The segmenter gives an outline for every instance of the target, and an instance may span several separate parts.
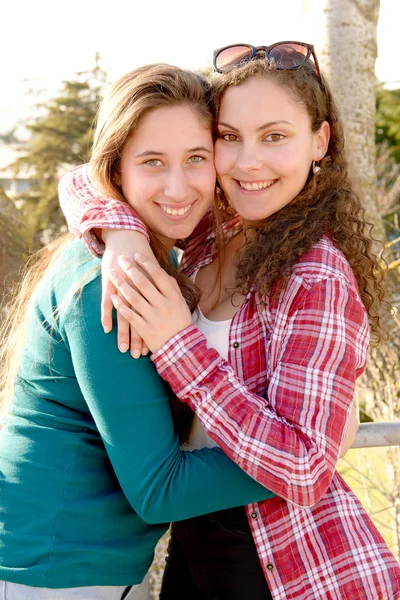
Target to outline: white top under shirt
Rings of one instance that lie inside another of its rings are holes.
[[[206,338],[208,346],[215,349],[225,360],[228,360],[229,340],[229,334],[232,318],[221,321],[213,321],[205,317],[198,307],[191,316],[193,321]],[[215,441],[208,436],[205,429],[195,413],[188,441],[180,447],[182,450],[189,451],[206,447],[210,448],[218,445]],[[194,281],[197,274],[197,270],[190,278]]]

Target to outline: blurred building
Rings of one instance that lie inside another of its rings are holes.
[[[13,145],[5,144],[0,144],[0,185],[9,198],[14,199],[29,189],[35,181],[31,170],[25,169],[16,174],[14,169],[10,167],[23,152],[21,150],[17,150]]]

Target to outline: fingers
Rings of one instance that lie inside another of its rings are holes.
[[[127,303],[133,307],[135,311],[145,317],[148,313],[150,307],[146,299],[128,283],[118,271],[110,269],[109,276],[118,291],[118,296],[123,298]],[[153,288],[152,284],[150,284]]]
[[[118,261],[119,265],[123,270],[126,276],[130,278],[133,284],[140,290],[141,294],[151,302],[154,296],[158,296],[157,291],[164,296],[169,296],[175,289],[174,282],[176,281],[168,275],[159,265],[157,262],[150,259],[142,254],[134,253],[134,261],[126,256],[119,256]]]
[[[105,333],[109,333],[112,329],[112,315],[113,305],[110,297],[112,294],[116,294],[116,289],[114,285],[111,280],[107,276],[103,280],[102,289],[101,312],[101,322]]]
[[[115,294],[111,296],[111,298],[113,305],[117,311],[117,314],[121,314],[122,317],[134,328],[140,333],[140,330],[143,329],[143,320],[141,316],[129,307],[125,303],[122,298]]]
[[[142,339],[134,327],[130,326],[130,352],[132,357],[136,359],[140,357],[143,353],[144,344]],[[148,353],[148,349],[145,353],[146,354]]]
[[[143,340],[142,347],[142,355],[145,356],[149,354],[150,350],[145,342]]]
[[[105,251],[102,262],[102,289],[101,312],[101,322],[105,333],[109,333],[112,329],[113,325],[113,312],[114,306],[110,296],[117,295],[122,296],[109,276],[110,270],[113,269],[117,271],[122,279],[119,281],[125,280],[125,275],[118,263],[117,256],[125,251],[129,246],[125,240],[120,248],[114,244],[109,239],[109,246],[114,247],[114,251],[109,248]],[[137,358],[142,355],[148,354],[149,350],[143,341],[136,329],[130,326],[129,322],[125,319],[122,313],[117,311],[117,341],[118,347],[121,352],[125,352],[129,350],[132,357]],[[137,237],[142,238],[142,234]],[[121,237],[117,235],[117,240]],[[140,243],[138,248],[140,251]]]
[[[124,353],[129,349],[133,358],[138,358],[142,355],[144,356],[148,354],[149,350],[138,333],[122,315],[118,310],[117,312],[117,342],[119,350]],[[112,311],[114,306],[110,296],[118,293],[116,287],[108,277],[103,287],[101,311],[101,320],[105,334],[112,330]]]
[[[119,311],[117,311],[117,325],[118,329],[117,338],[118,349],[124,354],[129,348],[130,344],[130,328],[129,323]]]

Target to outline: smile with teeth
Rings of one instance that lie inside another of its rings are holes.
[[[168,206],[160,204],[161,209],[167,214],[173,216],[182,216],[186,214],[190,209],[192,205],[192,204],[186,206],[186,207],[178,209],[179,208],[172,208]]]
[[[248,191],[255,191],[268,188],[269,187],[274,184],[277,180],[267,180],[269,181],[250,182],[240,181],[238,182],[240,186],[244,189]]]

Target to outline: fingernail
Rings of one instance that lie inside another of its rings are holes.
[[[103,327],[104,333],[108,334],[111,330],[112,329],[108,326],[105,326]]]
[[[145,258],[143,254],[139,253],[134,253],[134,259],[138,261],[143,261]]]
[[[135,359],[138,359],[140,357],[140,353],[139,350],[136,349],[131,352],[131,356]]]
[[[119,345],[119,348],[120,352],[125,353],[128,349],[128,345],[124,343],[123,343]]]
[[[147,349],[143,349],[141,354],[144,356],[146,356],[148,354],[149,350]]]

